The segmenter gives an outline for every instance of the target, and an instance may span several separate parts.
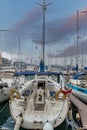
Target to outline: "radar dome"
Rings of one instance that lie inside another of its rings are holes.
[[[53,125],[52,127],[51,123],[47,122],[44,124],[43,130],[53,130]]]

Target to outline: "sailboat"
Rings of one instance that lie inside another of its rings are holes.
[[[82,101],[87,104],[87,73],[85,72],[80,72],[76,73],[72,78],[71,77],[68,83],[67,84],[68,87],[72,89],[73,94]]]
[[[67,90],[62,89],[62,86],[57,81],[53,80],[51,75],[55,75],[59,80],[60,73],[58,72],[45,72],[44,61],[44,50],[45,36],[45,32],[43,32],[44,36],[43,34],[43,60],[41,60],[40,65],[40,72],[33,72],[27,71],[19,72],[15,73],[19,76],[22,75],[26,77],[31,75],[35,75],[35,78],[31,80],[26,80],[26,81],[22,86],[21,84],[21,89],[13,89],[13,87],[10,91],[10,98],[9,103],[10,111],[12,118],[15,122],[15,125],[14,130],[19,130],[20,128],[21,127],[27,129],[35,129],[52,130],[61,124],[65,119],[67,115],[69,107],[68,100],[68,94],[71,93],[71,90]],[[43,22],[43,31],[45,31],[44,26],[45,21],[44,21],[46,6],[50,4],[45,5],[45,0],[43,0],[43,4],[39,4],[43,7],[43,15],[44,13]]]
[[[1,103],[9,99],[10,98],[10,94],[9,96],[10,92],[9,94],[10,89],[12,86],[14,82],[13,76],[15,72],[15,70],[13,69],[3,69],[5,70],[1,70],[0,75],[0,103]]]

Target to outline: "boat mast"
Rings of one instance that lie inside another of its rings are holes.
[[[22,66],[22,56],[21,52],[20,39],[20,34],[18,37],[18,55],[19,59],[18,57],[19,66],[19,70],[21,70]]]
[[[83,57],[83,46],[82,46],[82,70],[84,66],[83,66],[84,65],[83,62],[84,62],[84,59],[83,59],[84,57]],[[81,13],[84,13],[85,15],[87,15],[87,11],[85,10],[84,11],[81,11]],[[85,60],[86,60],[86,57],[85,57]],[[86,56],[86,55],[85,56]]]
[[[79,26],[78,22],[79,18],[79,11],[77,9],[77,51],[76,64],[76,68],[78,72],[78,43],[79,35],[78,34],[79,30]]]
[[[42,60],[43,58],[43,63],[46,64],[44,63],[45,55],[45,15],[46,7],[45,0],[43,0],[43,27],[42,31],[43,29],[42,34],[42,45],[43,51],[43,55]]]
[[[42,32],[42,57],[41,61],[43,65],[43,70],[41,71],[44,71],[45,61],[45,13],[47,6],[51,4],[52,3],[45,4],[45,0],[43,0],[43,4],[37,3],[38,5],[42,6],[43,14],[43,19]]]

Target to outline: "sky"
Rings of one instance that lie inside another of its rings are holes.
[[[21,55],[21,57],[27,61],[35,62],[37,63],[39,59],[40,59],[42,54],[41,55],[42,31],[42,17],[43,19],[42,11],[42,7],[38,5],[38,3],[42,4],[44,0],[0,0],[0,51],[3,56],[11,58],[15,60]],[[84,46],[83,50],[86,48],[87,30],[87,14],[82,12],[87,10],[87,0],[45,0],[46,4],[49,4],[46,9],[45,14],[45,54],[46,60],[53,57],[57,57],[72,56],[76,56],[77,36],[77,9],[79,12],[79,16],[78,21],[79,29],[78,33],[79,37],[78,39],[79,47],[79,54],[86,54],[87,50],[82,51],[82,47],[84,44]],[[70,50],[72,50],[72,54],[71,52]]]

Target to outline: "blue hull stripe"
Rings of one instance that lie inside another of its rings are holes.
[[[70,84],[66,84],[69,85],[67,86],[73,89],[74,90],[81,92],[85,94],[87,94],[87,89],[85,88],[84,88]]]

